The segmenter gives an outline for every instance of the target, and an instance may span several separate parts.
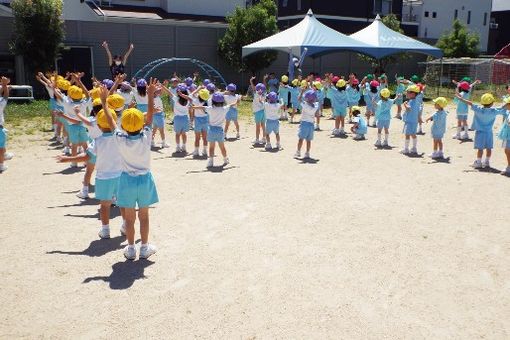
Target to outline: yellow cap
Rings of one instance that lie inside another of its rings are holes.
[[[437,98],[433,100],[433,102],[442,108],[445,108],[447,106],[448,102],[446,98],[442,97],[437,97]]]
[[[57,87],[61,90],[67,91],[71,85],[72,84],[68,81],[64,79],[59,79],[61,80],[57,80]]]
[[[351,109],[352,112],[359,111],[357,112],[361,112],[361,108],[358,106],[352,106]]]
[[[199,98],[205,101],[207,101],[210,97],[210,92],[206,89],[202,89],[200,90],[199,90],[198,94]]]
[[[68,95],[74,100],[79,100],[83,99],[83,91],[80,87],[73,85],[68,88]]]
[[[380,91],[380,96],[383,98],[389,98],[391,93],[390,94],[390,90],[386,88],[385,88]]]
[[[143,113],[139,110],[135,108],[130,108],[123,111],[121,119],[121,124],[123,129],[127,132],[136,132],[142,130],[144,123],[144,117]]]
[[[117,111],[123,108],[124,108],[124,99],[121,95],[117,94],[113,94],[109,96],[108,95],[107,102],[108,106],[114,110]]]
[[[308,87],[308,82],[306,80],[302,80],[300,84],[301,88],[304,88]]]
[[[489,93],[486,93],[482,95],[481,100],[481,104],[484,105],[489,105],[494,103],[495,99],[493,95]]]
[[[322,88],[323,87],[321,82],[319,81],[315,81],[314,80],[313,85],[317,90],[321,90]]]
[[[114,127],[110,127],[107,117],[107,116],[103,109],[102,109],[97,113],[96,117],[96,121],[98,126],[102,129],[111,129]],[[114,121],[116,121],[117,120],[117,116],[115,112],[114,111],[110,111],[110,112],[112,115]]]
[[[292,79],[292,84],[293,86],[297,86],[299,84],[299,80],[298,79],[294,79],[293,81]]]
[[[95,106],[101,106],[102,104],[101,99],[99,98],[95,98],[94,100],[93,98],[93,102],[92,106],[94,107]]]
[[[289,76],[283,75],[281,78],[281,82],[286,83],[288,83],[289,78],[287,77]]]
[[[100,91],[99,87],[97,87],[93,88],[93,89],[89,91],[89,93],[92,99],[95,99],[100,97]]]
[[[344,79],[340,79],[336,84],[337,87],[342,88],[340,87],[345,87],[347,84],[345,80]]]
[[[56,77],[57,81],[65,80],[66,79],[62,76],[61,75],[57,75],[57,79]]]
[[[419,93],[421,92],[419,86],[415,85],[411,85],[407,87],[406,91],[409,92]]]

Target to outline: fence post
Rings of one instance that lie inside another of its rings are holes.
[[[443,57],[441,57],[440,64],[440,73],[438,78],[439,84],[437,92],[437,96],[439,96],[440,95],[440,91],[442,87],[441,76],[442,78],[443,70]]]

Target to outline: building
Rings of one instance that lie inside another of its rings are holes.
[[[472,31],[480,34],[480,50],[485,53],[488,49],[488,45],[490,24],[490,18],[492,6],[492,0],[404,0],[403,7],[403,18],[408,18],[419,23],[418,38],[435,42],[446,31],[450,29],[454,20],[458,19]]]
[[[510,44],[510,1],[506,0],[493,0],[493,6],[491,16],[490,26],[489,43],[488,53],[493,54],[498,53],[501,49]]]

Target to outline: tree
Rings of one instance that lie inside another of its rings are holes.
[[[13,40],[8,44],[12,53],[23,56],[26,63],[32,70],[48,70],[54,67],[55,60],[59,53],[63,45],[64,34],[64,23],[62,19],[63,0],[12,0],[11,5],[14,16],[14,33]]]
[[[469,32],[465,25],[463,25],[457,18],[452,25],[452,30],[444,33],[439,39],[436,45],[438,48],[442,49],[445,57],[475,57],[479,55],[478,47],[480,42],[480,38],[478,34],[473,32]]]
[[[365,55],[359,55],[360,59],[371,63],[374,68],[375,66],[378,72],[375,73],[382,73],[381,71],[385,70],[386,66],[389,64],[393,64],[406,59],[410,56],[406,53],[402,53],[404,54],[390,56],[379,59],[379,60],[369,56]],[[382,18],[382,23],[389,28],[399,33],[404,34],[404,32],[400,25],[402,25],[395,14],[392,13]]]
[[[233,13],[227,17],[228,27],[224,35],[219,41],[218,53],[231,66],[239,72],[248,70],[253,74],[260,70],[269,66],[277,58],[277,52],[274,51],[262,52],[242,58],[242,48],[243,46],[270,36],[278,32],[276,16],[277,8],[274,1],[270,0],[261,0],[258,4],[245,8],[237,7]]]

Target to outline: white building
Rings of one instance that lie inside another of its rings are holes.
[[[404,0],[403,17],[411,21],[420,22],[418,37],[425,39],[437,40],[444,32],[450,30],[454,20],[458,19],[467,26],[470,31],[477,32],[480,36],[480,44],[479,48],[483,52],[487,51],[490,21],[490,16],[492,9],[492,0]]]

